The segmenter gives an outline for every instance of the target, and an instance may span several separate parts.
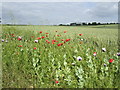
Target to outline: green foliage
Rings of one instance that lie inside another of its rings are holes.
[[[55,26],[3,26],[2,39],[6,40],[2,43],[2,58],[3,76],[2,81],[3,79],[3,87],[6,88],[10,87],[13,88],[25,88],[23,87],[30,88],[39,88],[37,87],[44,88],[117,88],[119,84],[118,76],[120,76],[119,73],[118,65],[119,61],[117,54],[116,56],[118,49],[117,41],[118,35],[117,28],[109,28],[107,27],[112,27],[112,25],[107,25],[103,28],[101,24],[101,28],[98,26],[84,26],[79,27]],[[58,43],[62,43],[61,39],[72,39],[61,46],[57,46]],[[45,33],[49,33],[47,38],[40,39],[38,43],[35,43],[34,40],[39,37],[46,36],[47,34]],[[79,55],[83,59],[80,61],[76,59]],[[54,43],[56,44],[52,44],[51,40],[55,40],[59,41]],[[114,59],[113,63],[109,63],[109,59]],[[106,48],[106,52],[102,52],[102,48]],[[96,56],[92,56],[94,52],[98,52]],[[22,38],[22,40],[17,40],[20,35]],[[49,44],[45,41],[49,39],[50,43]],[[84,34],[81,36],[77,35],[79,34]],[[22,45],[22,48],[17,46]],[[68,31],[65,34],[64,31]],[[62,36],[57,36],[57,35],[61,35]],[[38,32],[42,31],[42,33]],[[113,27],[115,27],[114,24]],[[6,42],[7,39],[8,42]],[[36,49],[33,48],[36,47]],[[58,83],[55,82],[58,81]]]

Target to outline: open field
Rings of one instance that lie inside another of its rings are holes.
[[[44,88],[117,88],[120,83],[119,82],[119,74],[118,63],[120,63],[119,58],[118,60],[119,55],[116,53],[120,53],[118,51],[118,29],[117,25],[100,25],[96,26],[2,26],[2,65],[3,73],[2,71],[3,78],[2,76],[3,86],[5,88],[9,87],[14,88],[39,88],[37,87]]]

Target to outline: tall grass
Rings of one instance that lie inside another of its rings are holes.
[[[86,26],[78,27],[56,26],[3,26],[2,39],[6,40],[2,43],[2,49],[3,83],[3,87],[14,87],[20,88],[24,87],[31,88],[39,88],[37,87],[44,88],[117,88],[119,84],[118,75],[119,75],[118,66],[119,60],[117,54],[116,56],[118,49],[117,41],[118,35],[117,26],[107,25],[103,27],[102,25],[100,26]],[[60,40],[62,39],[69,39],[71,40],[67,42],[60,46],[57,45],[57,44],[65,42]],[[41,37],[44,36],[46,38],[40,39],[38,43],[33,42],[35,41],[37,37]],[[54,44],[51,43],[53,39],[59,41]],[[83,57],[81,61],[77,60],[77,56]],[[21,41],[17,40],[20,35],[23,39]],[[102,52],[102,48],[106,48],[106,52]],[[111,63],[109,63],[109,59],[115,60]],[[94,52],[98,52],[96,56],[93,55]],[[46,43],[46,39],[50,41],[50,43]],[[46,37],[46,33],[49,33],[48,37]],[[13,38],[11,34],[15,34]],[[81,36],[77,35],[79,34],[84,34]],[[22,48],[17,46],[22,45]],[[64,31],[68,31],[65,34]],[[62,36],[57,36],[57,35],[61,35]],[[38,32],[42,31],[42,33]],[[33,48],[36,47],[36,49]],[[7,40],[8,42],[5,41]]]

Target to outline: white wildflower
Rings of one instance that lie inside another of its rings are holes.
[[[78,53],[78,52],[77,48],[74,52],[77,53]]]
[[[33,41],[36,43],[38,43],[38,40]]]
[[[75,63],[72,63],[72,65],[75,65]]]
[[[94,52],[93,56],[97,56],[95,55],[98,53]]]
[[[106,48],[102,48],[102,51],[105,52],[106,52]]]
[[[78,61],[81,61],[82,59],[79,55],[77,58]]]
[[[7,40],[4,42],[9,42]]]
[[[1,39],[2,42],[4,42],[4,39]]]

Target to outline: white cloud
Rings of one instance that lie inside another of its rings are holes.
[[[104,18],[108,19],[113,18],[116,20],[114,21],[117,21],[118,13],[118,3],[97,3],[94,8],[88,9],[86,10],[86,14],[92,15],[90,16],[92,17],[99,18],[102,19],[106,19]],[[116,18],[114,18],[114,17],[115,17]]]
[[[31,2],[27,3],[22,2],[20,3],[3,3],[3,18],[4,22],[10,22],[12,17],[13,16],[14,16],[13,19],[14,19],[19,23],[24,23],[41,24],[56,24],[63,23],[76,22],[80,22],[84,21],[86,22],[97,21],[104,22],[117,21],[117,12],[118,6],[117,8],[117,3],[83,3],[76,3],[68,2],[70,3],[65,2],[61,3],[50,3],[46,2],[32,3],[34,2],[30,3]]]

